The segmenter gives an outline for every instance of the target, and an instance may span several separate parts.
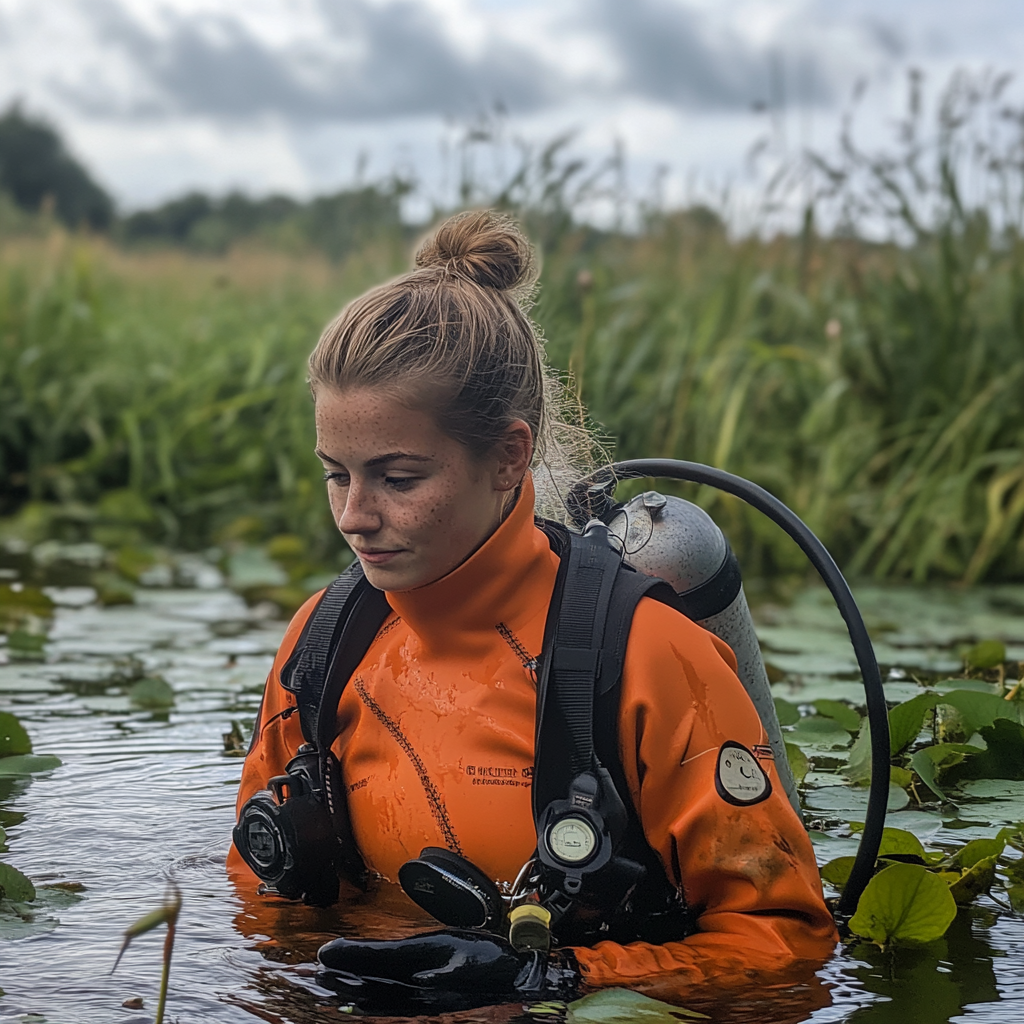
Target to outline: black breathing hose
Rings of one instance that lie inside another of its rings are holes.
[[[851,915],[855,909],[860,896],[873,874],[885,823],[890,773],[890,746],[888,717],[881,677],[867,628],[847,582],[825,546],[792,510],[763,488],[741,477],[703,464],[671,459],[638,459],[613,464],[610,470],[577,484],[572,495],[584,513],[588,510],[594,497],[606,500],[616,480],[647,477],[661,477],[708,485],[740,498],[775,522],[800,546],[830,591],[846,624],[864,683],[872,752],[871,757],[872,773],[864,829],[852,869],[837,906],[837,915]]]

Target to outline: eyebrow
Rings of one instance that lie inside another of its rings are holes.
[[[399,451],[395,451],[377,456],[366,461],[365,468],[374,467],[394,461],[405,460],[424,463],[432,460],[430,456],[416,454]],[[340,466],[343,464],[324,453],[320,448],[315,448],[314,452],[321,459],[334,465]]]

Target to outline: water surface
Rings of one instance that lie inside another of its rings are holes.
[[[238,898],[224,870],[241,759],[224,756],[222,736],[236,719],[250,724],[284,624],[257,620],[235,593],[214,586],[195,590],[142,589],[135,605],[100,609],[85,590],[63,590],[44,664],[0,664],[0,708],[14,711],[25,722],[38,753],[57,753],[63,766],[29,779],[0,778],[0,821],[8,830],[8,859],[39,885],[38,909],[27,919],[3,915],[0,1021],[138,1023],[152,1018],[159,978],[162,931],[137,938],[113,976],[109,974],[125,927],[158,904],[170,879],[185,896],[170,981],[169,1019],[214,1022],[341,1020],[352,1015],[352,1006],[317,983],[314,961],[316,946],[340,930],[387,930],[389,922],[289,906],[261,909]],[[883,953],[865,944],[844,947],[819,973],[777,990],[739,993],[711,1002],[696,993],[685,1002],[717,1019],[779,1024],[804,1020],[913,1024],[1024,1019],[1024,922],[989,897],[960,916],[946,939],[923,950]],[[859,592],[896,700],[914,693],[913,671],[948,672],[959,668],[955,643],[990,636],[1005,638],[1013,658],[1024,659],[1024,588],[925,592],[865,587]],[[824,695],[861,699],[843,626],[821,591],[808,591],[792,607],[763,610],[761,629],[768,659],[784,677],[777,691],[798,704]],[[807,801],[821,862],[856,848],[840,819],[851,819],[856,807],[829,807],[830,780],[816,774]],[[978,814],[969,832],[948,829],[948,815],[907,807],[892,814],[892,822],[938,844],[996,832],[998,813]],[[177,703],[166,713],[134,708],[125,692],[132,678],[157,673],[173,685]],[[447,1020],[527,1020],[520,1005],[461,1013]],[[55,883],[78,883],[80,893],[45,887]],[[143,1010],[122,1007],[133,996],[144,997]]]

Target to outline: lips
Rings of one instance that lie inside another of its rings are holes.
[[[402,553],[402,550],[368,551],[356,550],[356,553],[362,563],[373,565],[383,565]]]

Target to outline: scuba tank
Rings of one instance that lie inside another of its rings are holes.
[[[789,764],[762,654],[743,589],[739,565],[724,535],[709,514],[691,502],[649,490],[620,505],[612,505],[602,516],[610,531],[621,543],[625,560],[640,572],[667,581],[677,593],[678,606],[689,618],[727,643],[736,656],[739,678],[755,706],[771,747],[776,771],[797,814],[802,817],[796,783]]]
[[[871,750],[871,778],[863,831],[851,871],[835,911],[841,918],[852,914],[862,893],[873,874],[885,824],[890,771],[890,749],[888,713],[881,676],[866,625],[847,582],[825,546],[791,509],[759,485],[723,470],[698,463],[672,459],[638,459],[617,463],[573,485],[566,506],[578,529],[596,516],[610,522],[624,506],[614,503],[613,494],[617,482],[625,479],[666,478],[710,486],[738,497],[773,521],[798,544],[829,590],[845,622],[864,685]],[[632,539],[629,534],[630,514],[625,514],[625,558],[645,562],[639,555],[645,545],[639,545],[637,555],[629,555],[629,543],[638,544],[646,527],[652,540],[656,531],[654,515],[649,528],[634,506],[632,521],[639,524]],[[705,567],[714,563],[714,555],[685,555],[683,566]],[[657,570],[672,572],[673,556],[659,552]],[[688,511],[680,516],[680,523],[701,521]],[[781,772],[789,760],[776,754],[776,766]],[[725,608],[715,626],[722,629],[729,609]],[[781,735],[772,704],[775,733]],[[737,643],[743,646],[742,627],[737,633]],[[685,538],[686,530],[680,526],[679,540]],[[677,581],[685,583],[691,579],[684,574]],[[650,550],[652,555],[659,550],[658,545]],[[702,588],[697,585],[689,596]]]

